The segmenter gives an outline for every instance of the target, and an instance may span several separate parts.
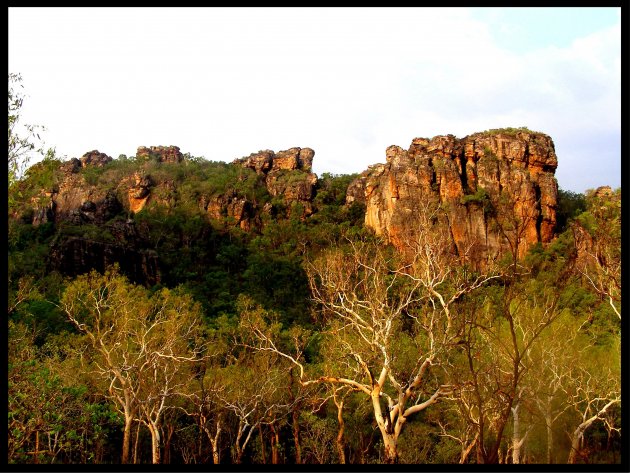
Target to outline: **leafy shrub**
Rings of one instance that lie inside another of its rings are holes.
[[[87,183],[93,186],[99,185],[100,178],[104,171],[105,167],[93,166],[88,166],[81,169],[81,174],[84,178]]]
[[[480,187],[472,194],[466,194],[460,199],[460,203],[464,205],[469,205],[471,204],[476,205],[482,208],[485,214],[492,214],[494,211],[494,207],[492,202],[490,196],[484,188]]]
[[[561,233],[566,229],[569,222],[587,209],[587,203],[584,194],[558,189],[556,221],[556,232]]]
[[[511,136],[516,136],[519,132],[532,133],[541,133],[539,132],[533,131],[525,126],[521,127],[507,127],[503,128],[491,129],[485,131],[479,134],[492,135],[503,134]]]
[[[470,203],[479,204],[483,204],[489,201],[489,196],[484,188],[480,187],[474,192],[476,193],[463,195],[459,203],[466,205]]]

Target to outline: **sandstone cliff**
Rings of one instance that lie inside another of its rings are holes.
[[[443,211],[440,225],[448,225],[455,250],[462,260],[476,267],[483,266],[490,260],[514,250],[520,259],[535,242],[548,243],[553,238],[556,218],[557,184],[554,175],[557,163],[553,142],[549,136],[521,129],[516,130],[477,133],[458,140],[452,135],[413,139],[408,151],[396,146],[387,147],[385,164],[373,165],[350,185],[347,195],[347,203],[358,201],[366,204],[365,224],[402,250],[426,219],[421,213],[439,206]]]

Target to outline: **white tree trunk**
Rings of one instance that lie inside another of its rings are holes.
[[[610,401],[595,415],[581,423],[575,430],[573,435],[571,449],[567,463],[572,464],[576,463],[578,454],[580,450],[580,444],[583,439],[585,430],[592,425],[597,420],[613,405],[620,401],[620,399],[615,399]]]
[[[151,422],[148,425],[151,434],[152,442],[152,464],[160,464],[160,434],[158,426]]]
[[[524,438],[521,438],[520,423],[520,416],[519,414],[520,402],[516,402],[514,407],[511,408],[513,416],[513,428],[512,451],[512,464],[520,464],[520,451],[522,446],[524,442]]]
[[[545,417],[546,428],[547,434],[547,463],[550,464],[553,462],[552,454],[553,448],[553,437],[552,420],[551,416],[548,412]]]
[[[131,436],[131,428],[133,419],[130,412],[125,408],[125,422],[123,435],[122,462],[124,464],[128,464],[130,456]]]

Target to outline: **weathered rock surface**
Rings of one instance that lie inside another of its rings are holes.
[[[113,159],[109,156],[96,150],[84,154],[81,159],[73,158],[60,165],[61,178],[58,184],[48,189],[42,189],[40,193],[31,199],[31,203],[34,209],[32,224],[37,225],[48,222],[70,221],[74,223],[103,223],[118,213],[123,206],[113,191],[88,184],[83,176],[79,174],[80,169],[92,166],[101,168]]]
[[[265,184],[270,195],[283,198],[289,212],[293,203],[301,203],[302,218],[309,216],[313,213],[313,204],[314,190],[317,183],[317,176],[311,172],[314,151],[309,148],[295,147],[275,153],[270,150],[265,150],[254,153],[247,157],[236,160],[232,163],[251,169],[264,178]]]
[[[113,161],[111,157],[104,153],[102,153],[97,150],[93,150],[86,153],[80,158],[80,160],[82,167],[91,166],[89,165],[100,167],[105,166],[108,162]]]
[[[255,206],[245,198],[238,195],[236,192],[232,191],[227,193],[210,197],[206,196],[202,196],[199,201],[199,207],[205,211],[212,219],[219,220],[227,218],[235,225],[246,231],[251,230],[253,226],[260,225],[260,220],[256,212]]]
[[[365,224],[401,249],[415,234],[423,220],[421,213],[428,207],[442,206],[444,219],[442,225],[448,225],[456,251],[461,258],[476,267],[484,266],[488,261],[515,249],[519,259],[536,242],[548,243],[553,238],[556,220],[557,184],[554,175],[557,163],[553,142],[549,136],[539,133],[520,131],[509,133],[478,133],[459,139],[451,135],[414,139],[407,151],[395,145],[386,149],[386,163],[371,166],[350,185],[346,200],[348,204],[358,201],[366,204]]]
[[[127,192],[127,196],[129,205],[129,210],[134,213],[140,212],[145,206],[148,201],[153,182],[149,174],[137,173],[132,174],[130,181],[130,185]]]
[[[179,163],[183,161],[183,156],[178,146],[153,146],[149,147],[141,146],[137,148],[136,158],[155,159],[160,162],[169,163]]]

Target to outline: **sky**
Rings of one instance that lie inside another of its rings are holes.
[[[407,149],[414,138],[450,134],[460,137],[493,128],[525,126],[552,136],[558,158],[557,180],[561,189],[581,192],[604,185],[621,186],[621,8],[609,7],[383,8],[273,7],[145,8],[13,7],[9,9],[8,72],[22,74],[25,97],[21,122],[46,126],[43,138],[61,157],[72,158],[96,149],[115,158],[122,154],[133,156],[139,146],[178,145],[182,152],[216,161],[230,161],[264,149],[279,151],[294,147],[315,149],[313,171],[343,174],[361,172],[372,164],[385,162],[385,148],[395,144]]]

